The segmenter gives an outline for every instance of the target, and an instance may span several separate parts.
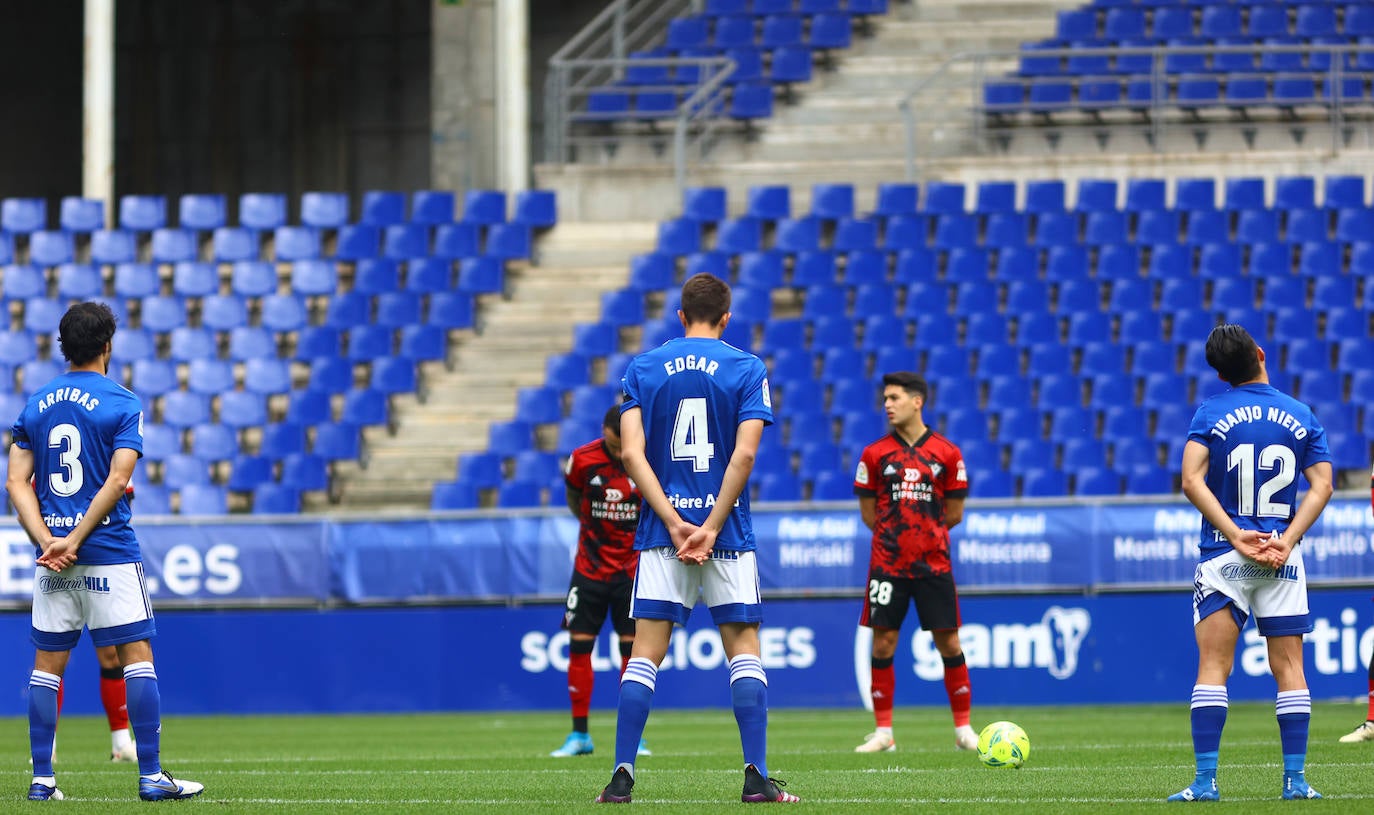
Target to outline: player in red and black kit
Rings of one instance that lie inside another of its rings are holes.
[[[968,485],[965,467],[959,447],[925,425],[921,412],[928,396],[927,382],[915,372],[892,372],[883,376],[883,402],[892,433],[865,448],[857,468],[854,485],[864,523],[873,531],[867,596],[860,623],[872,629],[871,691],[876,727],[855,752],[877,752],[895,749],[892,720],[895,679],[893,660],[900,630],[910,604],[914,601],[921,627],[930,631],[944,662],[945,684],[955,725],[955,745],[960,749],[976,749],[977,735],[970,726],[971,688],[958,633],[960,616],[949,551],[949,529],[961,522]]]
[[[1371,654],[1368,670],[1369,683],[1368,688],[1368,706],[1367,719],[1350,733],[1341,737],[1339,741],[1345,743],[1351,743],[1369,741],[1374,741],[1374,654]],[[1371,507],[1374,508],[1374,469],[1371,469]]]
[[[592,754],[594,748],[588,729],[588,716],[594,681],[592,658],[594,644],[609,613],[618,636],[622,672],[634,642],[635,623],[628,614],[639,553],[633,550],[635,531],[638,525],[641,496],[621,463],[620,406],[612,406],[603,417],[603,437],[573,450],[566,467],[566,494],[568,507],[581,523],[576,558],[568,592],[562,627],[570,632],[568,681],[573,727],[564,744],[549,755],[556,757]],[[649,756],[650,752],[641,740],[639,754]]]

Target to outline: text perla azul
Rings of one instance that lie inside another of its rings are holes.
[[[1211,429],[1211,434],[1225,440],[1227,431],[1239,424],[1264,419],[1277,424],[1291,431],[1295,439],[1302,440],[1309,432],[1288,412],[1272,406],[1266,410],[1257,405],[1239,407],[1220,418]]]
[[[99,405],[100,400],[89,393],[78,388],[62,387],[48,393],[39,401],[38,406],[40,414],[60,401],[74,402],[90,411],[94,410]]]
[[[719,362],[708,357],[689,354],[663,362],[664,370],[669,376],[687,370],[700,371],[713,376],[719,368]]]

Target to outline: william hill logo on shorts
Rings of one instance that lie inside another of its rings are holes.
[[[39,591],[46,594],[62,592],[83,591],[102,594],[108,594],[110,590],[109,577],[86,576],[82,578],[62,576],[46,576],[39,578],[38,583]]]
[[[1228,580],[1255,580],[1270,579],[1294,581],[1298,580],[1298,571],[1296,566],[1286,564],[1276,569],[1255,563],[1229,563],[1222,566],[1220,570],[1222,576]]]

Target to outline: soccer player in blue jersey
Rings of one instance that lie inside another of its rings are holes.
[[[71,369],[34,392],[12,429],[7,486],[20,523],[37,548],[31,638],[37,650],[29,688],[29,720],[33,775],[29,800],[61,800],[52,765],[52,747],[57,719],[57,693],[71,650],[87,627],[96,646],[115,646],[123,668],[129,717],[134,731],[140,776],[139,797],[151,801],[190,798],[204,791],[200,783],[175,779],[160,766],[160,697],[149,639],[156,631],[144,579],[140,548],[130,522],[130,507],[125,492],[142,449],[143,415],[138,397],[107,377],[116,322],[108,305],[78,302],[66,311],[59,325],[59,344]]]
[[[708,606],[729,661],[731,695],[745,760],[742,802],[798,802],[769,777],[766,762],[767,720],[767,682],[761,658],[758,631],[762,616],[754,537],[746,488],[764,428],[773,418],[765,367],[758,357],[720,341],[730,317],[730,286],[710,274],[696,274],[683,283],[679,316],[686,334],[634,358],[624,374],[621,426],[622,461],[651,511],[641,512],[634,545],[640,557],[630,612],[637,622],[633,650],[621,680],[613,777],[596,801],[623,804],[631,801],[636,754],[652,703],[658,666],[666,655],[674,625],[686,623],[699,598]]]
[[[1219,746],[1228,708],[1227,683],[1240,631],[1253,614],[1259,633],[1266,638],[1270,668],[1277,681],[1276,709],[1283,761],[1282,799],[1321,798],[1304,778],[1311,705],[1303,667],[1302,635],[1312,630],[1300,542],[1325,507],[1333,491],[1331,459],[1324,430],[1308,406],[1270,386],[1263,351],[1245,329],[1231,323],[1213,328],[1206,342],[1206,360],[1232,388],[1201,403],[1193,418],[1182,460],[1182,490],[1202,515],[1200,553],[1193,593],[1195,634],[1199,650],[1199,669],[1191,700],[1191,723],[1197,774],[1190,787],[1168,797],[1169,801],[1214,801],[1220,798],[1216,777]],[[1298,498],[1298,473],[1309,482],[1305,496]]]

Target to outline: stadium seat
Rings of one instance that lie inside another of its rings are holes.
[[[244,193],[239,197],[238,225],[255,230],[273,230],[287,224],[287,203],[285,195],[273,193]]]
[[[219,394],[219,420],[226,426],[236,429],[261,426],[267,422],[268,416],[266,399],[263,395],[243,390],[232,390]]]
[[[133,231],[146,233],[166,226],[166,198],[158,196],[124,195],[120,198],[119,209],[119,224],[121,228]]]
[[[417,190],[412,195],[410,219],[412,223],[427,225],[436,225],[449,223],[454,221],[456,201],[455,193],[443,190]]]
[[[228,514],[227,496],[224,487],[208,484],[186,484],[177,491],[180,498],[179,515],[212,516]]]
[[[321,235],[315,228],[303,226],[282,226],[275,229],[273,242],[275,259],[280,262],[289,262],[321,258]]]
[[[346,422],[324,422],[314,426],[314,438],[311,449],[312,453],[330,462],[341,460],[353,460],[359,458],[361,451],[361,435],[357,426]]]
[[[257,234],[250,230],[239,227],[221,227],[214,230],[212,240],[212,256],[215,261],[233,263],[258,260],[259,255],[259,243]]]
[[[524,190],[517,193],[511,222],[535,229],[546,229],[556,225],[557,219],[556,194],[551,190]]]
[[[166,457],[163,463],[163,483],[170,488],[177,489],[192,485],[209,485],[211,481],[208,463],[204,460],[192,455],[183,453],[175,453]]]
[[[223,423],[206,423],[191,428],[191,455],[205,462],[214,462],[227,461],[238,454],[238,443],[235,431]]]
[[[462,218],[462,222],[487,226],[504,223],[506,219],[506,200],[505,193],[498,190],[484,190],[476,189],[465,192]]]
[[[502,294],[505,288],[505,278],[503,266],[497,258],[491,257],[479,257],[460,260],[457,282],[459,291],[470,295],[479,294]]]
[[[349,219],[349,199],[347,193],[337,192],[307,191],[302,194],[300,205],[301,221],[303,225],[320,229],[337,229],[347,224]]]
[[[414,392],[417,388],[418,378],[417,366],[414,360],[401,357],[384,356],[372,360],[372,367],[369,387],[389,394]]]
[[[276,359],[278,350],[276,339],[271,331],[265,328],[240,325],[229,330],[228,359],[239,362],[257,359]],[[238,302],[226,297],[231,302]]]
[[[98,269],[93,265],[65,263],[57,268],[57,296],[70,300],[85,300],[102,295],[104,284]]]
[[[338,287],[338,277],[334,263],[322,260],[305,260],[292,263],[291,280],[291,288],[295,293],[307,296],[333,295]]]
[[[327,490],[329,485],[328,463],[322,457],[313,454],[296,452],[281,457],[281,475],[279,483],[283,487],[305,492]]]
[[[388,396],[384,392],[370,388],[353,388],[345,393],[339,420],[360,426],[388,425],[390,415]]]
[[[497,490],[497,506],[505,508],[524,508],[541,506],[543,501],[541,484],[525,481],[508,481],[502,483]]]
[[[382,229],[382,249],[384,257],[400,260],[427,256],[430,251],[430,231],[428,226],[416,223],[391,224]]]
[[[59,225],[61,229],[74,233],[91,233],[105,228],[104,201],[99,199],[92,199],[70,196],[61,198],[59,213]]]
[[[261,436],[259,454],[267,457],[273,461],[280,461],[290,455],[301,453],[305,447],[305,429],[303,425],[289,420],[281,422],[269,423],[263,426]]]
[[[220,280],[218,270],[214,264],[193,262],[178,262],[174,268],[172,278],[172,293],[180,297],[201,298],[218,293],[220,286]]]
[[[790,189],[785,186],[756,186],[748,188],[746,212],[749,216],[771,222],[790,217]],[[769,93],[771,98],[771,88],[767,88]]]
[[[813,474],[811,500],[816,501],[852,501],[854,496],[854,481],[850,473],[828,470]]]
[[[225,226],[227,222],[225,196],[213,194],[186,194],[179,197],[178,210],[178,223],[182,229],[204,232],[208,232]]]
[[[204,357],[196,358],[188,358],[188,368],[187,387],[192,393],[212,396],[233,389],[235,383],[232,363],[225,360]],[[200,329],[178,329],[184,333],[173,336],[173,345],[181,344],[187,346],[194,345],[197,341],[189,338]]]
[[[257,485],[252,491],[253,495],[252,513],[256,515],[261,514],[298,514],[301,509],[301,498],[299,490],[288,486],[269,482]]]
[[[1060,470],[1042,467],[1025,470],[1022,474],[1021,496],[1025,498],[1062,496],[1068,494],[1068,483],[1066,475]]]
[[[430,509],[434,511],[477,509],[480,505],[478,488],[474,484],[460,480],[448,482],[437,482],[433,485],[430,504]]]

